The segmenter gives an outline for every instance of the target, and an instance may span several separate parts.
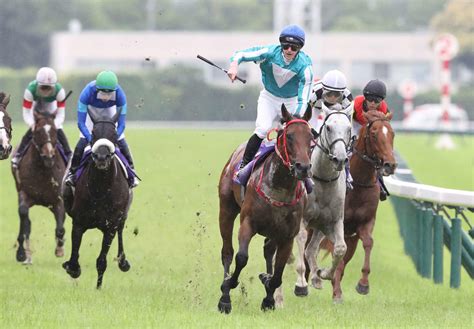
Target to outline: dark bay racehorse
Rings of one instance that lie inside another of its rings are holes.
[[[392,114],[385,115],[377,111],[370,111],[363,114],[369,123],[361,128],[351,161],[350,166],[354,189],[347,194],[345,203],[344,226],[345,239],[347,247],[347,252],[337,268],[332,282],[333,286],[333,299],[342,301],[341,281],[343,276],[345,267],[354,255],[359,239],[361,240],[365,253],[364,264],[362,268],[362,276],[355,289],[361,294],[368,294],[369,290],[368,276],[370,272],[370,255],[373,245],[372,233],[374,228],[379,200],[380,187],[377,181],[378,175],[388,176],[394,173],[397,165],[393,152],[394,132],[390,124]]]
[[[311,130],[307,122],[311,116],[311,108],[308,107],[302,119],[296,118],[289,114],[284,105],[282,105],[282,121],[284,128],[278,131],[276,151],[267,157],[262,165],[254,170],[250,177],[243,200],[241,196],[240,185],[235,184],[232,180],[234,169],[241,159],[245,145],[241,145],[233,154],[225,166],[220,178],[219,187],[220,210],[219,217],[220,230],[223,243],[221,254],[224,271],[224,280],[221,286],[222,295],[218,304],[219,311],[227,313],[231,312],[230,290],[237,287],[239,274],[248,262],[248,249],[251,238],[257,233],[268,238],[269,251],[265,252],[268,267],[268,258],[272,258],[276,248],[274,270],[267,268],[267,274],[260,274],[260,279],[264,285],[267,294],[261,305],[262,310],[275,309],[274,291],[282,284],[282,275],[287,261],[292,249],[294,238],[298,232],[306,199],[306,191],[302,180],[310,176],[311,170],[310,158],[312,135]],[[230,268],[234,252],[232,244],[232,240],[234,221],[240,211],[239,248],[235,258],[236,264],[234,274],[230,275]]]
[[[63,183],[66,211],[73,219],[71,256],[68,262],[63,263],[63,267],[72,278],[80,277],[81,271],[78,259],[82,236],[87,229],[97,228],[103,232],[102,248],[96,262],[96,267],[98,272],[97,289],[101,287],[104,273],[107,266],[107,253],[116,234],[118,231],[118,266],[124,272],[130,270],[130,265],[126,259],[123,247],[122,233],[132,199],[132,192],[115,153],[115,146],[117,141],[116,122],[118,115],[111,121],[94,119],[90,113],[94,126],[92,133],[92,155],[85,166],[84,171],[77,181],[74,193]]]
[[[0,92],[0,161],[8,158],[12,150],[11,140],[12,138],[12,127],[11,122],[12,122],[11,118],[6,110],[7,105],[8,105],[10,100],[10,96],[5,94],[4,92]]]
[[[56,147],[57,141],[57,133],[54,122],[54,115],[43,114],[39,115],[35,115],[35,124],[32,134],[33,136],[31,144],[26,151],[18,168],[12,167],[12,173],[15,181],[18,194],[19,205],[20,227],[18,238],[18,247],[16,255],[17,261],[29,264],[32,262],[29,237],[31,232],[31,222],[29,216],[29,208],[35,205],[39,205],[47,207],[53,212],[56,222],[56,227],[55,231],[56,243],[55,255],[61,258],[64,254],[64,235],[65,231],[64,227],[65,213],[63,201],[61,194],[61,183],[65,170],[66,166]],[[42,106],[42,102],[40,99],[35,106]]]

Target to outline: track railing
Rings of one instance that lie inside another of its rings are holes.
[[[397,159],[399,166],[394,176],[385,179],[400,227],[400,232],[403,239],[405,252],[411,257],[419,274],[424,277],[433,279],[435,283],[443,283],[443,246],[447,247],[451,253],[450,272],[450,287],[459,289],[461,282],[461,266],[465,269],[472,280],[474,276],[474,230],[466,213],[474,210],[474,192],[446,189],[417,183],[403,159],[397,153]],[[465,221],[465,230],[461,223]]]

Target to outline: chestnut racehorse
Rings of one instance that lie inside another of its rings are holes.
[[[307,198],[303,180],[310,176],[311,163],[310,159],[312,135],[311,130],[307,122],[311,116],[311,108],[308,107],[302,119],[291,116],[282,104],[282,121],[284,128],[279,130],[274,152],[265,159],[263,164],[254,170],[250,177],[243,200],[241,196],[241,186],[233,182],[234,169],[241,160],[245,144],[241,145],[232,155],[226,164],[220,177],[219,188],[220,209],[219,216],[220,231],[223,242],[221,254],[224,271],[224,279],[221,286],[222,295],[218,304],[219,311],[226,313],[231,313],[231,305],[230,290],[237,287],[239,275],[248,262],[248,247],[253,236],[258,233],[268,238],[272,251],[267,253],[271,258],[276,248],[274,269],[267,269],[267,273],[259,276],[266,290],[266,296],[263,300],[261,306],[262,310],[274,309],[275,304],[274,295],[275,289],[281,285],[283,272],[287,261],[292,249],[294,238],[298,232],[304,208]],[[231,275],[230,270],[234,251],[232,244],[232,240],[234,221],[240,211],[239,248],[235,258],[235,270]]]

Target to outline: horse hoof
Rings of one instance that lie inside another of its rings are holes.
[[[231,313],[232,307],[231,300],[230,302],[230,297],[225,298],[224,296],[222,297],[221,297],[218,304],[218,308],[219,312],[226,314],[227,314]]]
[[[336,304],[343,304],[343,300],[342,296],[338,297],[333,297],[333,303]]]
[[[261,306],[261,310],[263,311],[274,310],[275,308],[275,301],[272,297],[272,299],[265,297],[262,302]]]
[[[319,277],[317,278],[313,278],[312,281],[312,286],[316,289],[321,290],[323,288],[323,284],[321,279]]]
[[[302,287],[295,285],[294,294],[299,297],[304,297],[308,295],[308,286]]]
[[[369,285],[365,286],[367,285],[363,285],[359,283],[358,283],[356,287],[356,291],[360,294],[363,295],[367,295],[369,292]]]
[[[125,272],[129,271],[131,266],[129,262],[126,260],[122,260],[124,261],[120,261],[118,265],[120,270],[124,272]]]
[[[55,256],[59,258],[59,257],[63,257],[64,255],[64,247],[57,247],[55,250]]]
[[[69,261],[63,263],[62,266],[70,276],[74,279],[78,278],[81,274],[81,271],[80,266],[77,266],[77,269],[72,268],[72,267]]]
[[[18,249],[16,255],[16,260],[19,262],[24,262],[26,259],[26,255],[25,250],[22,250]]]

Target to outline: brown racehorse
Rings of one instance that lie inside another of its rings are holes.
[[[10,154],[12,150],[11,140],[12,138],[12,127],[11,122],[12,122],[11,118],[6,110],[7,105],[8,105],[10,100],[10,96],[0,91],[0,160],[7,159]]]
[[[118,265],[121,271],[127,272],[130,268],[124,252],[122,234],[124,226],[133,195],[115,152],[115,146],[117,142],[116,123],[119,113],[111,120],[97,120],[90,113],[94,126],[92,132],[92,154],[84,167],[84,171],[77,181],[74,195],[69,187],[64,184],[64,196],[67,213],[71,216],[73,222],[71,256],[69,260],[63,263],[63,267],[72,278],[78,278],[81,274],[81,268],[79,262],[79,251],[83,234],[89,229],[96,228],[102,231],[103,237],[100,253],[96,261],[96,267],[98,274],[97,289],[101,288],[104,274],[107,267],[107,256],[111,243],[118,232]]]
[[[56,244],[55,255],[61,258],[64,254],[64,235],[65,231],[64,227],[65,213],[63,201],[61,194],[61,184],[65,171],[66,166],[56,147],[57,141],[57,133],[54,122],[54,115],[43,114],[39,115],[35,115],[35,125],[31,135],[33,135],[32,142],[24,154],[18,169],[12,168],[12,173],[15,180],[19,203],[20,228],[18,238],[18,247],[16,255],[17,261],[27,264],[31,264],[31,251],[29,245],[29,240],[31,229],[31,222],[29,216],[29,208],[35,205],[41,205],[47,207],[53,212],[56,222],[55,237],[56,235]],[[42,106],[42,102],[40,99],[35,106]]]
[[[342,301],[341,281],[343,276],[345,267],[354,255],[359,239],[361,240],[365,253],[364,263],[362,269],[362,276],[355,289],[361,294],[368,294],[369,290],[370,256],[373,245],[372,233],[374,228],[379,200],[380,186],[378,182],[378,175],[388,176],[394,173],[397,165],[393,152],[394,132],[389,121],[393,118],[391,113],[386,115],[377,111],[370,111],[363,114],[368,123],[361,128],[350,163],[350,169],[353,180],[354,189],[347,194],[345,203],[344,230],[347,249],[345,256],[337,268],[332,282],[333,286],[333,299]]]
[[[236,184],[232,181],[234,169],[241,159],[245,145],[241,145],[233,154],[225,166],[220,178],[219,187],[220,210],[219,215],[220,230],[223,243],[221,254],[224,271],[224,280],[221,286],[222,295],[218,304],[219,311],[226,313],[231,313],[230,290],[236,288],[238,284],[238,277],[248,261],[248,249],[251,238],[257,233],[266,237],[276,246],[276,253],[274,271],[267,270],[267,274],[261,274],[260,279],[264,285],[267,294],[261,305],[262,310],[275,309],[274,291],[281,285],[284,268],[292,249],[294,238],[298,232],[306,200],[306,191],[302,181],[311,175],[310,168],[311,143],[313,136],[307,122],[311,116],[311,107],[308,107],[302,119],[296,118],[289,114],[284,105],[282,105],[282,121],[284,128],[278,131],[276,151],[267,157],[260,167],[256,168],[250,177],[243,200],[241,196],[241,186]],[[240,211],[239,248],[235,258],[236,264],[234,274],[230,275],[230,267],[234,252],[232,244],[232,240],[234,221]]]

